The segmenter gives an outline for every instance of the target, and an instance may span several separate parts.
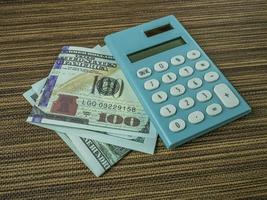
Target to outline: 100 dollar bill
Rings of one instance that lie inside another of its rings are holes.
[[[86,138],[95,140],[103,142],[109,144],[120,146],[133,150],[140,151],[146,153],[153,154],[156,145],[157,137],[152,138],[148,137],[131,137],[124,135],[117,134],[100,131],[96,132],[91,130],[86,129],[82,129],[76,128],[43,123],[47,121],[65,121],[68,119],[60,119],[66,116],[56,116],[44,113],[36,107],[33,107],[33,109],[27,120],[29,123],[45,128],[53,130],[58,132],[62,132],[67,133],[69,137],[72,135],[76,137],[77,136],[82,138]],[[47,79],[43,79],[31,85],[34,91],[39,94],[45,83]],[[37,118],[38,116],[42,116],[42,122],[32,122],[34,117]],[[35,94],[33,98],[36,99],[39,97]]]
[[[75,136],[73,134],[60,132],[56,132],[60,137],[72,150],[91,171],[97,176],[101,175],[110,168],[129,152],[131,151],[128,149],[113,145],[102,143],[95,140],[88,139]],[[36,99],[34,98],[39,95],[33,90],[29,90],[23,94],[23,95],[30,104],[34,105]]]
[[[91,130],[108,132],[116,134],[135,136],[148,137],[155,138],[157,135],[154,129],[152,129],[149,119],[131,88],[128,82],[118,67],[112,56],[103,54],[91,49],[78,47],[65,47],[59,57],[50,73],[40,97],[38,98],[36,106],[44,112],[56,116],[65,116],[56,120],[42,119],[42,116],[36,116],[31,119],[34,122],[87,129]]]
[[[70,133],[56,132],[60,137],[75,153],[90,170],[97,176],[101,175],[110,168],[129,152],[131,151],[128,149],[113,145],[103,143],[93,140],[86,138],[82,138],[74,135]],[[47,79],[43,79],[32,85],[32,89],[26,91],[23,95],[30,104],[34,106],[35,102],[41,91]]]

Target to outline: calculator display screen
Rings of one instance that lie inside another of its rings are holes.
[[[185,44],[187,44],[186,43],[181,36],[177,38],[173,39],[156,45],[145,49],[141,50],[138,51],[127,55],[130,61],[133,63],[151,56],[155,55],[173,48],[181,46]]]

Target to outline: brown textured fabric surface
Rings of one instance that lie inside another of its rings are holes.
[[[105,0],[101,1],[28,1],[0,1],[0,199],[193,199],[267,199],[267,64],[267,2],[263,0],[209,1],[204,0],[196,1],[109,1]],[[23,99],[22,94],[34,83],[47,75],[62,45],[72,45],[90,47],[103,42],[104,35],[173,13],[183,24],[249,103],[253,110],[251,114],[177,148],[171,151],[164,148],[162,142],[158,143],[156,152],[154,156],[132,152],[102,177],[96,178],[63,142],[57,135],[50,131],[27,124],[25,120],[31,109],[30,105]]]

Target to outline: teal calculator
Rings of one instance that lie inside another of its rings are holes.
[[[167,148],[173,148],[212,130],[238,118],[250,112],[251,108],[227,79],[181,24],[174,16],[168,16],[125,30],[111,34],[105,37],[105,42],[110,50],[150,118]]]

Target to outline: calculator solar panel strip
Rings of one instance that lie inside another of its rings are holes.
[[[252,110],[249,106],[237,91],[219,70],[206,54],[174,16],[168,16],[125,30],[111,34],[105,37],[105,42],[130,84],[156,128],[162,140],[167,148],[173,148],[238,118],[246,114]]]

